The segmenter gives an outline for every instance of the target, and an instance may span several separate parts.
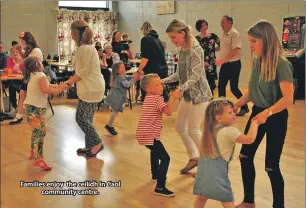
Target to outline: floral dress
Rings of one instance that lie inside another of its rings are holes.
[[[203,49],[204,51],[204,65],[208,82],[209,82],[210,89],[213,91],[216,87],[215,80],[217,80],[218,79],[216,63],[216,58],[215,53],[216,49],[216,43],[219,47],[220,45],[220,40],[218,36],[214,33],[210,33],[209,36],[202,38],[198,35],[196,38]]]

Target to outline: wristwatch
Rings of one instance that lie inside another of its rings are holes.
[[[267,109],[269,116],[269,117],[273,115],[273,113],[269,108]]]

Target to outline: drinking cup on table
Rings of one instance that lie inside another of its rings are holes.
[[[8,75],[11,75],[13,73],[12,68],[8,68]]]

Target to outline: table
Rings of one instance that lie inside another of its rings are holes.
[[[136,92],[135,85],[137,83],[134,83],[131,87],[131,100],[132,104],[134,102],[136,102],[135,97],[135,90]],[[131,69],[126,71],[125,74],[133,74],[133,76],[136,72],[137,74],[138,68],[133,68]]]
[[[0,92],[1,96],[0,100],[1,104],[1,108],[0,110],[1,116],[0,120],[2,120],[3,115],[5,111],[4,107],[3,92],[3,86],[2,81],[15,80],[21,80],[25,77],[21,74],[15,74],[8,76],[7,73],[4,73],[4,74],[0,76]]]
[[[67,70],[68,67],[72,67],[72,64],[67,61],[58,62],[50,60],[47,61],[49,65],[59,67],[63,67]]]
[[[138,65],[141,61],[141,59],[133,59],[128,61],[130,61],[130,63],[138,63]]]

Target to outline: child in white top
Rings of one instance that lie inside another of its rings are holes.
[[[207,108],[205,113],[204,130],[200,148],[201,155],[198,162],[198,170],[196,175],[193,193],[197,196],[194,207],[199,208],[203,208],[205,205],[208,199],[216,200],[221,202],[224,208],[234,208],[234,200],[230,182],[228,176],[228,165],[233,155],[235,146],[235,142],[245,144],[253,143],[257,134],[258,126],[261,124],[259,120],[254,120],[252,123],[247,135],[243,134],[237,128],[230,126],[235,123],[236,115],[233,109],[233,103],[225,99],[212,100]]]
[[[41,62],[38,57],[29,57],[24,60],[24,71],[25,75],[30,77],[28,84],[26,100],[24,101],[25,109],[25,113],[28,117],[30,121],[32,129],[31,146],[31,154],[30,159],[35,159],[34,165],[40,167],[44,170],[51,170],[50,166],[46,164],[43,158],[43,146],[44,138],[46,134],[45,121],[45,116],[47,105],[47,94],[54,94],[59,93],[62,91],[61,89],[49,84],[46,76],[43,72],[43,66]]]

